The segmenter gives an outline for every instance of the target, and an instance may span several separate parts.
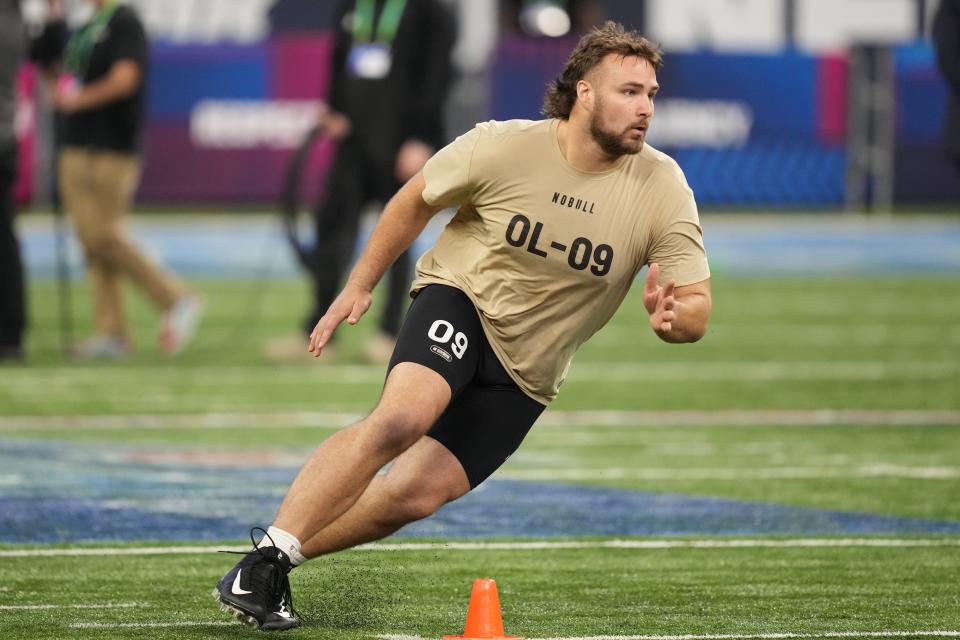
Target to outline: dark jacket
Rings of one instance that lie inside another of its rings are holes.
[[[443,105],[452,75],[450,56],[455,37],[455,25],[452,15],[439,0],[407,0],[392,46],[393,61],[390,72],[381,79],[362,79],[349,74],[347,59],[354,44],[354,36],[346,15],[353,15],[355,0],[344,0],[336,13],[336,34],[330,102],[332,108],[349,116],[353,123],[352,135],[366,152],[382,157],[391,163],[399,147],[408,139],[417,139],[438,149],[445,144],[443,125]],[[385,0],[375,0],[377,18],[385,4]]]
[[[960,0],[941,0],[933,25],[933,37],[939,66],[950,88],[950,96],[944,134],[944,144],[956,163],[960,163]]]
[[[22,20],[20,15],[19,0],[0,0],[0,151],[15,146],[14,123],[14,116],[16,108],[16,76],[23,56],[25,40]]]

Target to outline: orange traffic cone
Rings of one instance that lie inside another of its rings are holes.
[[[473,584],[471,596],[463,635],[458,636],[452,635],[443,636],[444,640],[524,640],[513,636],[505,636],[496,584],[494,579],[476,579]]]

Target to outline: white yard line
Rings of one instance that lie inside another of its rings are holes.
[[[922,361],[760,361],[618,362],[576,361],[571,368],[569,382],[624,382],[649,380],[654,371],[658,380],[699,380],[704,381],[734,379],[754,381],[797,380],[843,380],[936,379],[951,378],[960,375],[960,363],[948,360]],[[90,383],[92,371],[98,384],[124,384],[133,381],[142,382],[145,376],[150,379],[189,381],[194,386],[207,387],[258,384],[311,385],[321,382],[336,384],[383,383],[385,371],[382,365],[296,365],[276,367],[202,365],[187,367],[161,367],[149,369],[121,365],[95,368],[81,367],[59,367],[20,371],[8,379],[0,372],[4,387],[14,390],[27,390],[38,387],[47,390],[53,386]]]
[[[766,321],[747,324],[710,322],[710,334],[724,337],[727,342],[744,343],[780,343],[789,335],[789,348],[803,347],[822,348],[834,346],[846,350],[856,347],[883,347],[895,344],[899,347],[960,346],[960,331],[955,325],[947,328],[941,323],[933,323],[907,330],[891,323],[844,323],[844,330],[839,332],[833,323],[801,323]],[[621,347],[626,344],[634,344],[637,336],[637,325],[646,318],[631,317],[623,319],[616,324],[608,325],[590,339],[590,346]],[[49,338],[52,342],[56,337],[51,330]]]
[[[284,427],[289,428],[344,427],[360,419],[362,413],[293,411],[276,413],[244,412],[215,412],[196,414],[133,414],[113,415],[0,417],[0,431],[47,430],[104,430],[133,429],[138,430],[161,429],[220,429]]]
[[[537,427],[624,426],[636,427],[685,426],[899,426],[960,425],[960,410],[836,410],[832,409],[784,410],[666,410],[662,411],[598,410],[575,411],[549,410],[537,421]],[[281,428],[341,428],[359,420],[363,414],[349,412],[289,411],[285,412],[215,412],[192,414],[145,414],[0,417],[0,432],[68,430],[105,430]]]
[[[222,621],[199,622],[193,621],[186,621],[184,622],[154,623],[78,623],[70,624],[68,628],[77,629],[148,629],[171,628],[183,628],[217,626],[238,626],[238,622]]]
[[[790,548],[843,548],[858,547],[905,548],[960,547],[960,537],[952,538],[926,538],[906,539],[884,538],[812,538],[669,540],[622,540],[564,541],[470,542],[369,544],[356,547],[358,551],[392,552],[399,551],[514,551],[580,549],[634,549],[643,550],[690,549]],[[157,555],[208,554],[220,551],[247,551],[249,546],[168,546],[164,547],[121,547],[0,549],[0,558],[25,558],[48,557]]]
[[[631,635],[607,635],[568,637],[530,638],[527,640],[797,640],[839,638],[915,638],[920,637],[943,638],[960,638],[960,631],[933,630],[929,631],[844,631],[813,633],[781,633],[739,634]],[[181,628],[215,626],[237,626],[238,622],[218,621],[203,622],[195,621],[162,623],[75,623],[68,626],[73,629],[140,629]],[[403,634],[381,634],[376,636],[382,640],[430,640],[422,636]]]
[[[0,611],[11,610],[37,610],[60,609],[98,609],[129,608],[142,607],[145,603],[104,603],[100,604],[43,604],[21,605],[0,605]]]
[[[897,478],[951,480],[960,479],[960,467],[920,467],[885,464],[871,464],[857,466],[809,467],[729,468],[592,468],[512,469],[508,467],[499,472],[498,477],[527,480],[604,480],[627,479],[654,480],[699,480],[795,479],[852,478]]]
[[[226,551],[236,552],[249,550],[249,546],[169,546],[167,547],[108,547],[86,548],[69,548],[47,549],[43,548],[23,549],[0,549],[0,558],[70,557],[91,556],[111,556],[205,554]]]
[[[730,634],[699,634],[665,635],[644,634],[638,635],[605,635],[570,637],[562,636],[547,638],[530,638],[526,640],[795,640],[841,638],[915,638],[920,637],[943,638],[960,638],[960,631],[930,630],[928,631],[842,631],[811,633],[788,633]],[[422,636],[403,634],[382,634],[377,636],[382,640],[429,640]]]
[[[898,379],[937,379],[957,376],[960,372],[960,363],[949,361],[890,362],[884,361],[789,362],[779,361],[745,362],[690,362],[591,362],[575,363],[571,366],[569,381],[627,382],[648,380],[652,377],[658,380],[685,380],[708,381],[734,379],[744,381],[809,380],[875,380]]]
[[[488,543],[409,543],[364,545],[358,549],[370,551],[419,550],[431,551],[438,550],[461,550],[472,551],[505,550],[603,549],[632,549],[647,550],[689,548],[704,549],[757,548],[874,547],[894,547],[898,548],[921,547],[960,547],[960,538],[954,539],[824,539],[810,538],[806,539],[782,539],[692,540],[619,540],[597,541],[547,541]]]
[[[620,411],[616,410],[578,411],[547,411],[536,424],[547,426],[748,426],[840,426],[916,426],[950,424],[960,424],[960,410],[845,410],[825,409],[803,410],[781,410],[749,409],[745,410],[715,410]]]

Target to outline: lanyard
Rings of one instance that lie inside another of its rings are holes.
[[[66,69],[72,73],[79,75],[85,74],[92,52],[97,40],[119,6],[119,2],[111,1],[104,5],[91,20],[71,37],[66,47],[64,59]]]
[[[396,35],[397,30],[406,5],[406,0],[387,0],[383,8],[375,29],[373,25],[374,19],[374,0],[356,0],[353,22],[354,42],[370,42],[375,41],[390,46]]]

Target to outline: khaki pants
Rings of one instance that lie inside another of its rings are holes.
[[[71,219],[85,252],[93,295],[96,334],[125,337],[127,332],[122,299],[121,282],[123,276],[129,276],[160,309],[169,309],[184,293],[182,285],[146,258],[129,240],[125,221],[139,180],[139,161],[136,155],[68,146],[61,153],[59,159],[59,177],[63,204]]]

